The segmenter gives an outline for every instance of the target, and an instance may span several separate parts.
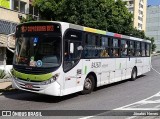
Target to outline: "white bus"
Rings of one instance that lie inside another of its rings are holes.
[[[21,24],[17,26],[15,35],[16,37],[16,45],[13,62],[13,69],[12,73],[13,75],[12,86],[17,89],[38,93],[49,95],[58,96],[62,96],[81,91],[84,95],[92,92],[94,88],[101,86],[128,79],[134,80],[140,75],[150,71],[151,67],[150,47],[151,43],[150,41],[114,33],[104,31],[86,27],[63,22],[47,21],[49,22],[42,22],[30,22]]]

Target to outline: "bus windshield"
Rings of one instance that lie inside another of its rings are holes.
[[[48,37],[21,37],[17,38],[16,49],[13,64],[16,65],[26,66],[33,67],[40,67],[45,68],[56,67],[60,66],[61,60],[60,55],[61,57],[61,50],[60,52],[61,46],[61,38],[59,37],[52,37],[46,36]]]

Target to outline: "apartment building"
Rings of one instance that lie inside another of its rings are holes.
[[[155,41],[156,47],[156,51],[160,51],[160,4],[158,7],[158,5],[156,6],[148,6],[147,9],[147,19],[146,24],[147,22],[146,29],[146,36],[151,37],[153,37]]]
[[[13,53],[7,50],[7,35],[15,32],[16,25],[20,23],[20,18],[21,20],[22,16],[25,17],[26,17],[27,14],[31,14],[34,15],[32,16],[37,18],[38,16],[38,10],[32,6],[32,0],[0,0],[0,65],[10,64],[12,63]],[[10,41],[12,45],[11,44],[11,48],[14,48],[14,45],[15,41],[13,40],[14,41]]]
[[[133,18],[134,23],[134,27],[138,29],[138,30],[142,30],[145,31],[146,29],[146,12],[147,4],[147,0],[122,0],[124,1],[128,4],[126,6],[130,12],[134,15],[134,20]]]

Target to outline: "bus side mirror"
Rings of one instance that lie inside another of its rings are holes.
[[[9,34],[7,37],[7,49],[13,53],[14,53],[14,50],[11,48],[15,48],[15,44],[16,40],[15,37],[15,33],[11,33],[13,34]]]
[[[70,43],[70,53],[74,53],[74,43]]]

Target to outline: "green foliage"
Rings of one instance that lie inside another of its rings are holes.
[[[154,43],[154,39],[150,40],[153,38],[146,38],[144,31],[140,31],[135,28],[133,28],[133,15],[129,12],[127,8],[125,7],[126,3],[121,0],[110,0],[34,0],[34,6],[38,8],[40,12],[42,20],[43,19],[59,21],[60,21],[72,23],[80,25],[108,31],[122,34],[140,38],[145,39],[145,38],[152,41],[152,51],[154,51],[156,47]]]
[[[118,1],[116,2],[113,0],[44,0],[35,0],[34,3],[34,5],[38,7],[43,18],[50,20],[56,20],[61,21],[68,22],[81,25],[95,28],[103,30],[107,30],[106,29],[112,32],[123,33],[129,31],[128,27],[131,27],[133,23],[132,20],[132,14],[128,12],[127,8],[125,7],[125,3],[120,0],[116,0]]]
[[[10,7],[10,1],[8,0],[0,0],[0,7],[3,7],[9,9]]]
[[[36,21],[35,20],[32,15],[27,15],[25,19],[22,15],[22,18],[20,20],[21,23],[32,21]]]
[[[117,0],[110,9],[111,9],[111,11],[108,17],[106,18],[108,19],[107,22],[109,24],[107,29],[110,31],[123,34],[128,35],[131,30],[133,26],[133,22],[132,20],[133,16],[128,10],[125,6],[125,2],[121,1],[122,0]]]
[[[153,37],[149,38],[151,37],[145,37],[146,40],[150,40],[151,42],[151,52],[155,51],[156,47],[156,45],[154,43],[154,38]]]
[[[0,79],[3,79],[5,76],[6,75],[4,70],[0,70]]]

